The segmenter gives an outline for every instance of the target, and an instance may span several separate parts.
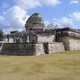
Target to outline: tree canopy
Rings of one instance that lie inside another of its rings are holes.
[[[2,29],[0,29],[0,41],[1,41],[4,34]]]
[[[54,23],[50,23],[47,27],[49,29],[58,29],[59,28],[58,24]]]

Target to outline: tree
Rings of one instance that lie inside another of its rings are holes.
[[[1,42],[4,35],[3,31],[2,30],[1,28],[0,31],[0,40]]]
[[[58,24],[54,23],[50,23],[47,27],[49,29],[58,29],[59,28]]]

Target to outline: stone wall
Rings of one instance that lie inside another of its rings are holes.
[[[52,44],[48,44],[49,46],[49,53],[60,52],[65,51],[65,49],[63,43],[59,42],[55,42]]]
[[[65,49],[65,50],[69,50],[70,49],[69,46],[69,37],[58,37],[57,41],[59,42],[63,42]]]
[[[51,42],[55,42],[55,31],[53,30],[32,30],[30,31],[25,31],[19,32],[8,34],[6,35],[4,41],[5,39],[5,43],[40,43],[49,42],[49,43]]]
[[[45,54],[43,47],[43,44],[36,44],[36,51],[35,55],[38,55]]]
[[[80,50],[80,32],[78,30],[67,28],[63,28],[65,29],[58,29],[56,34],[56,38],[57,42],[63,42],[64,46],[65,46],[65,50]]]
[[[9,43],[4,43],[1,50],[1,54],[10,55],[35,55],[35,44],[23,44]]]
[[[72,37],[59,37],[58,40],[59,42],[63,42],[65,49],[66,50],[80,50],[80,39]]]
[[[72,38],[70,36],[69,41],[70,50],[80,50],[80,39]]]
[[[16,43],[18,44],[14,43],[4,43],[1,50],[0,54],[7,55],[24,55],[22,56],[26,55],[29,56],[27,55],[32,55],[30,56],[35,55],[47,54],[55,52],[59,52],[64,51],[64,45],[61,43],[46,43],[40,44],[42,43],[36,44],[25,44],[21,43],[23,44],[20,44]],[[45,45],[44,46],[44,44],[45,44]],[[47,45],[46,46],[46,44],[47,44]]]
[[[48,35],[42,34],[44,35],[38,35],[38,41],[39,43],[50,42],[48,43],[53,42],[55,41],[55,36],[53,35]]]

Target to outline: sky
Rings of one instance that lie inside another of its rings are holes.
[[[80,0],[0,0],[0,28],[6,33],[10,33],[10,31],[16,31],[16,30],[20,31],[25,30],[25,24],[27,20],[32,14],[37,12],[40,13],[41,16],[45,24],[45,26],[50,25],[48,24],[52,23],[60,25],[58,26],[62,28],[63,27],[69,27],[73,28],[80,29]]]

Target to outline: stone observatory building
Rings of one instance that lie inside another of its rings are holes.
[[[48,54],[56,52],[61,52],[67,50],[80,50],[80,32],[79,30],[68,28],[70,27],[55,29],[45,29],[45,25],[44,22],[41,17],[39,13],[35,13],[31,15],[28,19],[25,24],[26,31],[20,31],[22,32],[15,31],[11,31],[11,33],[6,35],[4,39],[4,43],[3,41],[2,45],[0,49],[0,54],[7,55],[25,55],[23,56],[27,55],[26,56],[32,55],[30,56],[35,55]]]
[[[25,26],[26,30],[37,30],[35,29],[39,30],[43,30],[45,27],[44,23],[39,13],[34,13],[33,15],[32,13],[32,17],[31,15],[26,22]]]

